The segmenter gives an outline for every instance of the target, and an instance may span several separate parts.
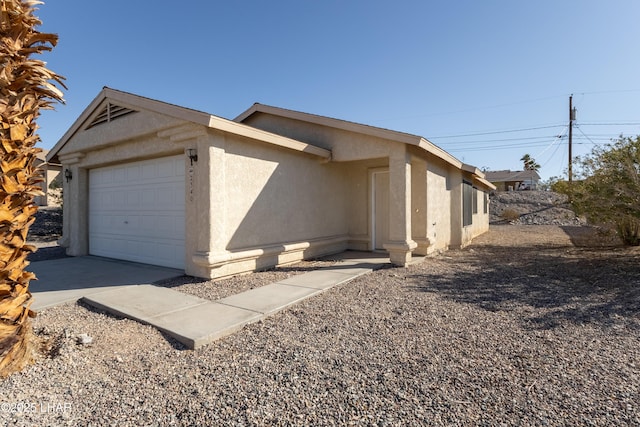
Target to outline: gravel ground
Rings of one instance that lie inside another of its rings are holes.
[[[640,425],[640,269],[638,248],[592,247],[598,240],[592,229],[580,227],[534,226],[494,226],[465,250],[452,250],[406,269],[386,268],[332,289],[196,351],[187,350],[154,328],[101,313],[79,304],[69,304],[42,311],[35,321],[36,335],[48,352],[29,368],[2,381],[1,425],[121,425],[530,425]],[[296,274],[278,270],[229,279],[218,283],[226,291],[258,286],[272,280],[275,274]],[[185,278],[165,286],[211,298],[219,296],[213,291],[201,292]],[[76,344],[77,335],[85,333],[94,339],[90,345]]]

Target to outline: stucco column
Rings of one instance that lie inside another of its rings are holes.
[[[74,256],[83,256],[89,254],[88,217],[88,172],[85,168],[80,168],[74,165],[69,167],[72,177],[68,184],[68,192],[71,196],[69,199],[70,205],[67,211],[62,213],[69,215],[69,223],[67,229],[70,240],[66,251],[67,255]],[[67,204],[67,200],[65,200],[65,205]]]
[[[412,226],[412,238],[417,243],[417,247],[413,252],[419,255],[428,255],[428,250],[432,243],[428,237],[427,194],[427,162],[423,159],[414,157],[412,160],[411,171],[411,196],[412,218],[411,222]]]
[[[411,259],[411,253],[418,245],[412,240],[411,231],[411,157],[404,146],[392,152],[389,158],[389,184],[390,188],[389,201],[389,243],[382,245],[389,253],[391,262],[395,265],[402,266],[407,266]]]
[[[63,235],[59,242],[61,246],[66,247],[66,254],[72,256],[83,256],[89,254],[88,217],[88,169],[78,167],[79,160],[85,157],[81,154],[73,154],[59,157],[63,165],[62,171],[63,193]],[[64,175],[67,168],[72,175],[68,181]]]
[[[198,161],[194,164],[193,177],[187,176],[188,184],[187,195],[187,223],[197,225],[187,227],[190,246],[187,250],[192,254],[185,270],[189,274],[200,277],[210,277],[212,266],[226,249],[226,227],[225,156],[224,137],[220,135],[208,135],[197,140]]]

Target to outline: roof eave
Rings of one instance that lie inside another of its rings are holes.
[[[267,142],[274,145],[313,155],[321,158],[327,160],[331,159],[331,151],[309,144],[296,140],[275,134],[256,128],[224,119],[214,116],[210,116],[208,127],[210,128],[232,133],[255,140]]]
[[[63,136],[48,153],[46,157],[47,161],[57,160],[59,151],[81,128],[85,122],[104,100],[108,99],[158,113],[170,116],[213,129],[229,132],[252,139],[266,142],[278,146],[313,155],[326,160],[331,159],[331,152],[328,150],[248,126],[202,112],[144,97],[104,87]]]
[[[244,121],[256,113],[261,113],[270,114],[332,127],[364,134],[416,146],[437,157],[457,168],[462,169],[463,163],[447,152],[423,137],[402,132],[395,131],[338,119],[270,106],[258,103],[254,103],[252,106],[232,120],[239,123]]]

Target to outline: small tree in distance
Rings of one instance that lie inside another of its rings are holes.
[[[576,212],[584,215],[592,222],[614,226],[625,244],[632,245],[640,245],[640,136],[633,138],[620,136],[617,140],[602,147],[595,147],[589,155],[579,157],[575,160],[575,164],[579,169],[579,181],[574,181],[571,191]]]

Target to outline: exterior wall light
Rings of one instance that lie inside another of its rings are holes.
[[[72,174],[71,170],[67,168],[66,170],[65,168],[64,174],[67,184],[72,178]]]
[[[198,160],[197,150],[195,149],[188,149],[187,148],[186,153],[191,162],[191,167],[193,164],[193,162]]]

